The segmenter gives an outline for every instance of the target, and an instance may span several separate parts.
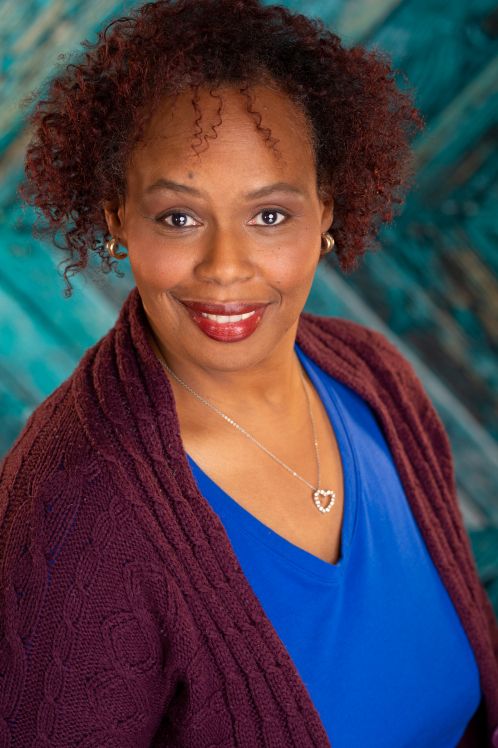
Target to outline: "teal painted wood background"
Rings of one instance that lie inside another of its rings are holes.
[[[320,266],[306,309],[314,312],[348,317],[385,332],[413,363],[444,422],[452,441],[460,502],[482,578],[498,611],[498,149],[498,5],[492,0],[294,0],[285,4],[309,15],[321,17],[349,43],[359,41],[386,49],[418,88],[419,104],[428,121],[428,132],[414,144],[419,185],[394,226],[382,234],[383,251],[368,256],[353,275],[344,275],[331,266]],[[59,55],[77,49],[81,39],[92,38],[102,21],[126,10],[126,3],[107,0],[5,0],[0,5],[0,453],[7,452],[31,411],[72,372],[82,354],[114,324],[119,308],[134,282],[127,261],[121,263],[125,278],[78,279],[75,297],[64,301],[57,267],[61,257],[55,248],[31,239],[32,215],[17,204],[16,195],[27,140],[18,103],[51,73]]]

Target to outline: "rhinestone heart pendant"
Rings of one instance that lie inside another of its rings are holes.
[[[327,491],[323,490],[316,490],[314,493],[314,501],[317,509],[323,513],[329,512],[335,501],[335,494],[332,490]],[[323,496],[323,500],[330,496],[330,501],[326,507],[323,506],[319,498]]]

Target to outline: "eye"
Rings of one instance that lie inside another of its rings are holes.
[[[200,223],[196,221],[188,214],[184,212],[177,211],[164,215],[166,216],[162,216],[161,221],[163,221],[169,226],[176,228],[181,228],[195,226],[200,225]]]
[[[278,211],[274,209],[266,209],[257,214],[257,216],[248,223],[260,226],[272,226],[279,225],[285,221],[281,219],[288,219],[288,214]],[[257,221],[256,219],[262,219]]]

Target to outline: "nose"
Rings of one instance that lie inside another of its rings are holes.
[[[195,269],[195,275],[200,280],[213,282],[223,286],[251,279],[255,274],[255,268],[251,261],[246,237],[242,236],[229,228],[217,228],[208,239],[201,258]]]

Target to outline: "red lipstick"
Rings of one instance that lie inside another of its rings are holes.
[[[224,304],[213,302],[200,302],[188,301],[183,303],[187,308],[190,317],[195,324],[209,337],[220,342],[237,342],[250,336],[259,325],[267,305],[259,303],[239,302],[233,302]]]

